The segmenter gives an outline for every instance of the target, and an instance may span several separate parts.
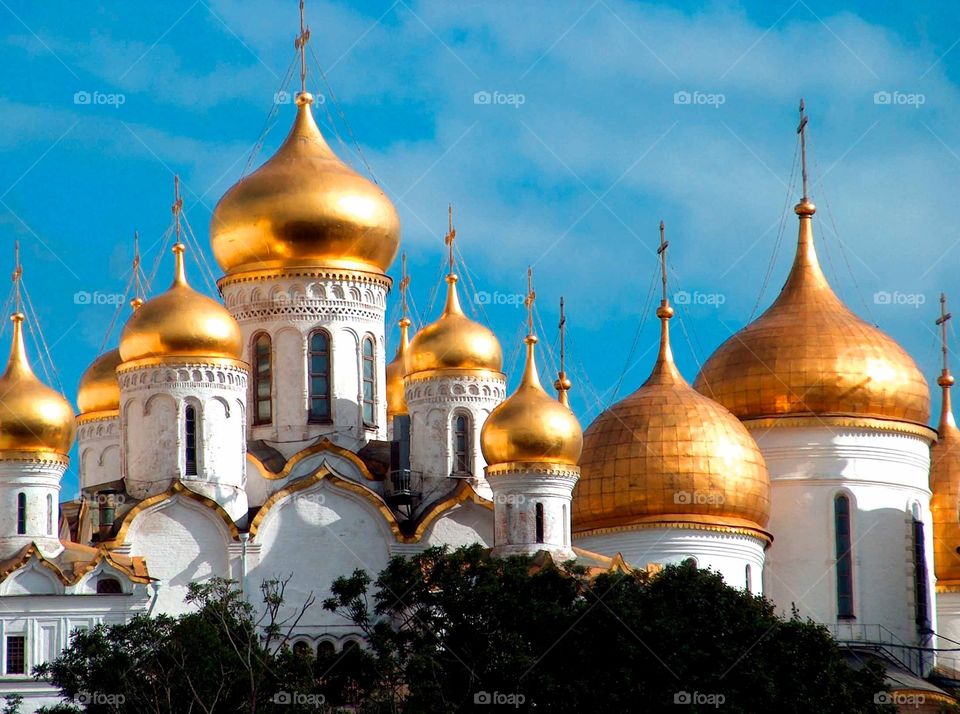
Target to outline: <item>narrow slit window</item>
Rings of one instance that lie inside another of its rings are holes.
[[[27,504],[26,493],[20,492],[17,496],[17,534],[22,535],[26,534],[27,508]]]
[[[544,542],[544,509],[543,504],[538,502],[535,507],[535,517],[536,543],[540,544]]]
[[[331,363],[330,340],[329,334],[322,330],[317,330],[310,335],[309,342],[309,421],[313,423],[324,423],[331,421]]]
[[[185,410],[185,475],[197,475],[197,442],[198,432],[196,407],[188,405]]]
[[[464,415],[455,415],[453,422],[453,447],[454,445],[453,473],[461,475],[470,473],[469,434],[469,419]]]
[[[374,344],[373,339],[369,336],[365,336],[362,342],[362,381],[363,403],[363,422],[368,425],[375,425],[375,373],[376,375]]]
[[[47,512],[47,531],[48,535],[54,535],[54,510],[53,495],[48,494],[46,498]]]
[[[270,336],[265,333],[260,333],[254,341],[253,359],[254,363],[253,375],[254,379],[254,425],[260,425],[272,423],[272,342]]]
[[[850,501],[847,496],[840,494],[835,499],[834,504],[836,551],[837,605],[838,619],[854,619],[852,553]]]

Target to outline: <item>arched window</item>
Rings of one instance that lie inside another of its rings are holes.
[[[331,421],[331,369],[330,336],[325,330],[317,330],[311,333],[309,340],[309,422],[314,423],[325,423]]]
[[[358,648],[360,644],[355,640],[351,639],[344,642],[342,649],[343,652],[346,652],[354,650]]]
[[[197,440],[198,436],[197,431],[197,417],[196,408],[189,404],[185,409],[184,455],[185,471],[185,475],[197,475]]]
[[[839,494],[834,501],[835,532],[836,548],[837,606],[838,619],[851,619],[855,617],[854,612],[852,572],[850,500],[845,494]]]
[[[301,640],[294,643],[292,650],[294,655],[298,657],[306,657],[312,655],[312,648],[308,642]]]
[[[117,579],[109,577],[103,577],[97,580],[96,589],[97,594],[122,594],[122,588],[120,583]]]
[[[931,626],[929,609],[928,574],[926,559],[925,532],[920,509],[918,505],[914,503],[912,520],[915,588],[915,607],[916,625],[920,634],[929,634]]]
[[[563,524],[563,543],[565,546],[569,546],[569,540],[570,526],[568,522],[568,513],[567,506],[565,503],[562,508]]]
[[[20,492],[17,496],[17,534],[22,535],[26,534],[27,504],[26,493]]]
[[[259,425],[272,423],[272,345],[270,335],[261,332],[254,340],[253,349],[253,383],[254,405],[254,424]]]
[[[535,506],[535,529],[536,543],[540,544],[544,542],[544,509],[542,503],[538,502]]]
[[[469,475],[471,471],[470,465],[469,418],[463,414],[454,415],[453,424],[453,466],[452,471],[454,475]]]
[[[49,494],[46,496],[47,514],[47,531],[48,535],[54,535],[54,511],[53,496]]]
[[[366,425],[375,425],[375,378],[376,370],[373,338],[368,335],[363,338],[362,343],[362,385],[363,407],[363,420]]]
[[[318,655],[322,655],[326,656],[333,655],[336,650],[334,643],[328,640],[323,640],[318,645]]]

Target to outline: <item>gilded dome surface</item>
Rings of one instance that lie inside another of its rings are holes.
[[[932,493],[931,504],[933,529],[934,566],[938,587],[947,586],[960,589],[960,554],[957,550],[960,545],[960,434],[952,412],[950,389],[955,380],[945,369],[938,382],[943,388],[943,402],[941,418],[938,428],[938,440],[931,448],[930,484]]]
[[[535,360],[535,337],[531,335],[527,337],[527,354],[523,377],[516,391],[492,411],[485,421],[481,431],[481,449],[488,466],[520,462],[576,466],[583,446],[583,436],[579,422],[571,410],[561,402],[547,394],[540,383]]]
[[[451,273],[446,278],[448,285],[446,305],[439,319],[421,329],[412,339],[405,355],[405,370],[407,376],[435,370],[471,369],[498,372],[502,371],[502,349],[494,333],[488,328],[468,318],[463,312],[456,287],[457,277]]]
[[[404,365],[405,357],[409,342],[409,327],[411,323],[410,318],[404,317],[400,321],[400,329],[401,333],[400,340],[396,354],[392,361],[386,365],[386,380],[387,414],[388,418],[398,415],[403,415],[407,414],[404,383],[405,369]]]
[[[686,523],[761,530],[769,519],[769,477],[761,451],[745,427],[727,409],[691,388],[675,367],[670,346],[668,320],[673,311],[664,301],[657,313],[662,319],[660,352],[651,376],[639,389],[599,415],[584,433],[580,479],[574,492],[572,516],[574,532],[665,523]]]
[[[143,359],[187,358],[240,360],[242,353],[242,338],[239,325],[222,304],[193,290],[186,281],[183,257],[184,246],[178,242],[173,249],[176,261],[174,282],[167,291],[143,304],[129,319],[122,332],[119,350],[124,364]]]
[[[812,222],[815,206],[804,200],[796,208],[800,222],[797,252],[791,271],[779,296],[761,316],[725,341],[703,366],[694,387],[719,402],[741,419],[802,415],[860,416],[903,421],[926,425],[930,415],[930,397],[927,382],[910,356],[889,336],[852,313],[832,291],[820,267],[814,247]]]
[[[120,390],[116,370],[122,361],[119,349],[112,349],[99,356],[88,368],[81,378],[78,389],[77,402],[81,415],[92,413],[118,411],[120,402]]]
[[[382,190],[342,162],[327,144],[314,119],[311,109],[312,98],[307,92],[297,96],[297,117],[289,134],[279,150],[258,169],[231,188],[216,205],[211,224],[211,240],[215,258],[225,272],[292,267],[322,267],[384,273],[396,256],[400,238],[400,223],[395,207]]]
[[[0,379],[0,459],[25,454],[36,456],[50,455],[64,457],[68,454],[73,442],[75,427],[74,413],[68,401],[55,391],[42,383],[34,374],[27,359],[24,342],[22,325],[24,318],[23,314],[15,313],[12,318],[14,325],[11,349],[7,367]]]

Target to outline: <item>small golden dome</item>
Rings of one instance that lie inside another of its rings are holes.
[[[524,373],[517,390],[490,413],[481,430],[481,449],[488,467],[511,463],[534,463],[576,466],[583,446],[582,430],[576,417],[567,406],[547,394],[540,383],[535,360],[536,336],[530,335],[526,338],[527,352]]]
[[[75,428],[74,414],[69,402],[54,390],[43,384],[35,375],[30,366],[26,355],[22,329],[24,314],[18,313],[11,316],[14,324],[11,350],[6,370],[0,378],[0,458],[14,458],[24,455],[66,457],[72,445]]]
[[[762,530],[769,518],[769,476],[760,449],[745,427],[727,409],[694,390],[682,377],[674,364],[670,346],[668,321],[673,312],[664,299],[658,312],[662,322],[659,355],[651,376],[638,390],[600,414],[584,433],[581,476],[573,495],[572,526],[576,533],[611,527],[636,527],[648,524],[685,523]]]
[[[943,397],[941,417],[938,429],[938,440],[931,448],[930,484],[932,493],[931,508],[933,527],[934,566],[938,587],[960,588],[960,557],[957,550],[960,545],[960,434],[952,412],[950,389],[955,380],[945,368],[938,382],[943,389]]]
[[[446,305],[439,319],[421,329],[412,339],[405,355],[405,370],[407,376],[435,370],[483,370],[500,373],[502,369],[502,349],[494,333],[486,327],[468,318],[462,311],[456,286],[457,276],[450,273],[446,278],[448,285]]]
[[[239,326],[224,306],[218,302],[195,291],[188,284],[185,275],[183,255],[185,248],[180,242],[173,247],[176,262],[174,282],[167,291],[143,304],[129,319],[122,332],[119,350],[124,363],[145,359],[188,358],[241,360],[242,338]]]
[[[928,384],[910,356],[889,336],[852,313],[832,291],[818,263],[811,227],[815,206],[805,199],[795,209],[800,221],[797,252],[791,272],[778,298],[760,317],[726,340],[705,363],[694,385],[696,389],[718,401],[741,419],[787,416],[814,415],[860,416],[903,421],[926,425],[931,412]]]
[[[338,158],[322,136],[311,111],[312,95],[304,92],[297,96],[297,116],[291,131],[279,150],[256,171],[232,187],[216,205],[211,224],[211,240],[215,257],[224,272],[233,273],[249,270],[316,266],[384,273],[396,256],[400,238],[399,218],[393,205],[380,188],[357,173]]]
[[[401,334],[400,341],[395,357],[386,367],[387,416],[389,420],[394,416],[407,414],[407,409],[403,379],[405,375],[404,368],[405,355],[409,344],[409,338],[408,333],[411,322],[409,318],[403,317],[399,322]]]
[[[120,390],[116,370],[122,361],[119,349],[112,349],[99,356],[88,368],[81,378],[78,389],[77,402],[81,415],[95,413],[119,411],[120,402]]]

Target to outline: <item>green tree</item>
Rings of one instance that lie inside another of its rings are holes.
[[[352,657],[317,661],[321,690],[331,703],[359,704],[360,711],[429,714],[465,711],[524,710],[613,714],[636,711],[815,712],[846,714],[895,711],[889,706],[875,703],[876,694],[887,691],[881,667],[871,660],[852,668],[827,630],[814,622],[777,617],[771,602],[726,585],[719,575],[688,565],[666,567],[661,573],[604,573],[592,579],[572,564],[560,567],[527,558],[491,559],[483,549],[476,545],[449,552],[435,547],[411,559],[394,558],[374,582],[363,570],[337,580],[323,608],[340,614],[365,633],[370,647]],[[503,705],[495,708],[479,706],[488,702]]]

